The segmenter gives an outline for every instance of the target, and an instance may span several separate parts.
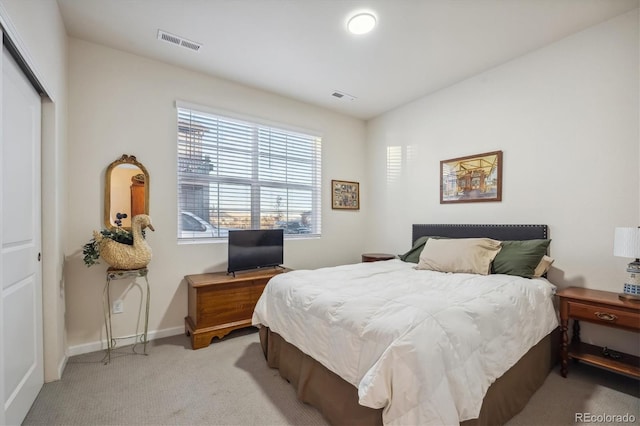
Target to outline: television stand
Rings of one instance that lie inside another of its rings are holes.
[[[236,275],[230,276],[225,272],[198,274],[185,276],[188,286],[188,315],[185,319],[185,332],[191,339],[192,348],[197,349],[209,346],[214,337],[222,338],[230,332],[236,329],[252,326],[252,317],[255,305],[267,283],[273,276],[291,271],[283,266],[282,269],[276,268],[266,268],[244,272],[240,272]]]
[[[231,271],[227,271],[226,275],[233,275],[231,276],[235,278],[236,276],[236,272],[240,273],[242,272],[255,271],[253,272],[258,271],[267,270],[272,268],[276,269],[280,268],[283,270],[288,269],[281,265],[273,265],[271,266],[267,266],[253,269],[243,270]]]

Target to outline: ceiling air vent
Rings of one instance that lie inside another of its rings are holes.
[[[158,30],[157,39],[179,46],[198,52],[201,47],[201,44],[178,36],[164,31],[162,30]]]
[[[348,99],[352,101],[358,98],[356,98],[356,97],[347,93],[339,91],[334,91],[332,94],[332,96],[337,98],[340,99],[344,98]]]

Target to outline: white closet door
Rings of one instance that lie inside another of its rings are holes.
[[[0,85],[1,109],[0,119],[2,154],[1,165],[0,230],[0,269],[2,280],[0,300],[0,377],[2,384],[1,395],[4,408],[0,412],[0,424],[14,425],[22,422],[43,384],[42,288],[40,255],[41,247],[41,183],[40,179],[41,109],[41,99],[4,47],[0,63],[3,78]]]

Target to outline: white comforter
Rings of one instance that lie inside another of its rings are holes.
[[[558,325],[552,301],[555,287],[544,279],[527,279],[505,275],[448,274],[414,269],[414,264],[392,260],[383,262],[362,263],[315,270],[300,270],[278,275],[270,281],[257,304],[253,316],[253,324],[266,326],[358,388],[359,404],[374,408],[383,408],[384,424],[450,425],[478,417],[483,398],[490,384],[519,360],[528,350]]]

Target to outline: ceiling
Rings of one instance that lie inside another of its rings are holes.
[[[57,0],[69,36],[93,42],[229,80],[330,109],[365,120],[484,71],[598,23],[637,8],[640,0],[267,0]],[[346,20],[356,11],[372,11],[377,17],[379,25],[368,35],[354,36],[346,31]],[[196,52],[157,39],[158,29],[203,44]],[[346,93],[356,98],[331,96],[336,91]]]

